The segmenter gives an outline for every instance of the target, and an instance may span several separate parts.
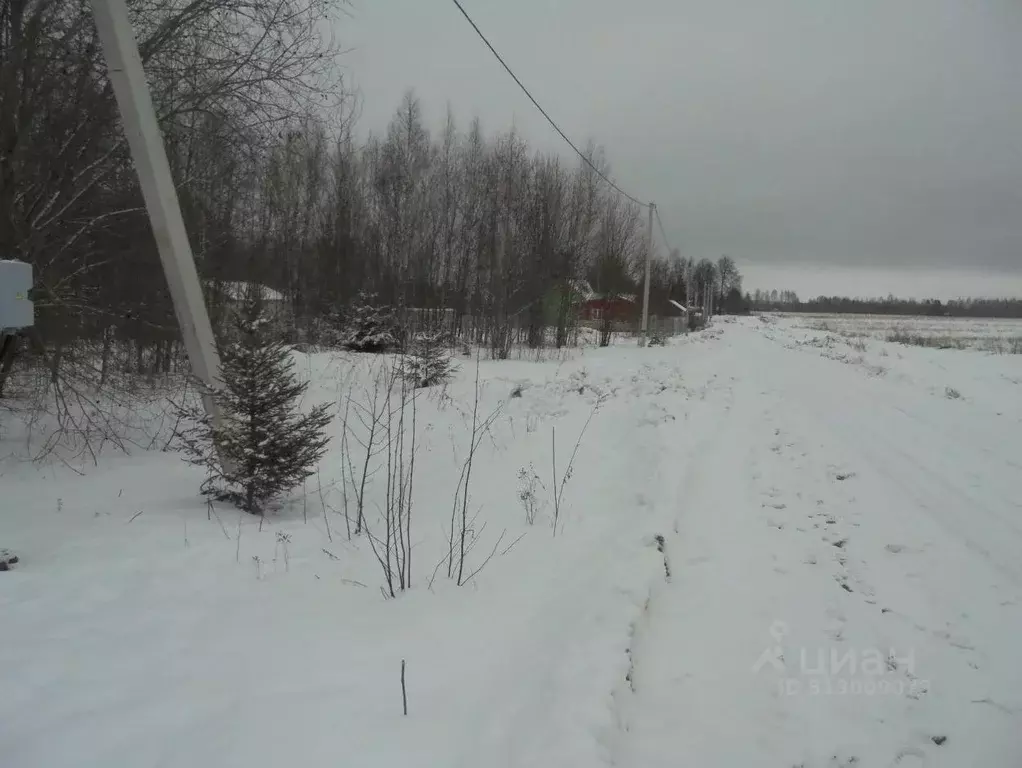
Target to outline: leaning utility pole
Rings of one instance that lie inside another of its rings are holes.
[[[92,0],[97,29],[107,64],[108,73],[122,118],[125,133],[139,180],[185,346],[193,372],[210,391],[216,387],[219,369],[219,360],[211,326],[154,109],[124,0]],[[212,398],[204,394],[203,401],[207,414],[216,417],[216,407]]]
[[[648,341],[648,318],[650,286],[651,263],[653,248],[653,221],[655,213],[655,203],[650,202],[648,206],[649,208],[647,238],[647,249],[645,263],[645,271],[643,301],[642,318],[642,334],[640,340],[640,345],[645,346]]]

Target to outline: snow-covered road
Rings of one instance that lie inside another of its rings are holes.
[[[752,327],[736,327],[725,334],[717,375],[728,381],[730,394],[704,450],[688,455],[677,493],[672,582],[657,587],[635,649],[635,694],[627,710],[628,733],[617,759],[623,767],[675,766],[686,755],[697,765],[902,766],[1022,765],[1022,477],[1018,463],[1022,424],[997,413],[996,403],[967,404],[929,393],[783,343]]]
[[[573,768],[682,766],[1022,766],[1022,357],[908,348],[872,341],[865,350],[789,322],[748,318],[650,350],[623,344],[552,362],[484,362],[481,411],[504,407],[476,461],[472,500],[479,539],[471,564],[497,554],[461,589],[440,576],[432,589],[425,587],[444,550],[473,390],[473,369],[467,362],[445,398],[422,402],[422,453],[417,463],[415,588],[395,601],[379,597],[380,569],[364,540],[343,537],[337,452],[323,460],[317,490],[263,525],[225,509],[214,519],[194,496],[195,471],[164,452],[106,458],[85,474],[9,460],[1,464],[0,542],[23,557],[17,569],[0,575],[0,766],[15,768],[79,766],[280,766]],[[350,363],[322,355],[305,359],[318,399],[336,399]],[[560,475],[597,401],[565,488],[557,536],[551,530],[552,445]],[[530,526],[523,513],[521,477],[536,472],[537,521]],[[401,716],[397,669],[408,660],[409,717]]]

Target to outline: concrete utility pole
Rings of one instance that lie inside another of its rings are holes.
[[[640,341],[640,346],[645,346],[648,341],[648,318],[651,268],[651,261],[653,250],[653,221],[655,213],[656,204],[650,201],[649,206],[647,240],[647,249],[645,263],[645,271],[643,301],[642,318],[642,333]]]
[[[92,0],[96,24],[108,67],[108,72],[123,121],[124,129],[138,176],[183,339],[193,372],[207,387],[214,388],[218,384],[219,361],[212,330],[158,124],[124,0]],[[207,413],[216,418],[215,402],[209,397],[203,397],[203,403]]]

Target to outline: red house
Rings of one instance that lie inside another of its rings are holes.
[[[641,308],[634,295],[622,294],[595,294],[582,303],[580,314],[580,319],[587,321],[608,321],[616,323],[635,321],[640,317]]]

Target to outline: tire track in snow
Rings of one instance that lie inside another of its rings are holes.
[[[637,500],[640,506],[655,512],[656,530],[648,543],[655,546],[662,559],[662,568],[652,575],[647,585],[641,610],[628,627],[627,672],[623,681],[613,691],[614,713],[617,731],[609,745],[610,761],[616,765],[618,748],[621,738],[630,729],[629,706],[636,692],[635,663],[649,625],[652,605],[659,590],[673,579],[672,543],[676,542],[677,522],[674,513],[673,461],[681,456],[701,455],[718,430],[720,415],[730,410],[728,384],[721,381],[710,362],[720,350],[715,348],[708,357],[700,359],[698,368],[686,370],[685,379],[690,386],[658,387],[666,403],[654,402],[647,404],[636,422],[645,428],[656,427],[656,450],[650,455],[651,438],[642,439],[646,484],[653,494],[640,493]],[[723,409],[716,401],[722,392],[725,399]]]
[[[688,402],[705,392],[708,399],[716,396],[711,372],[686,371],[680,381],[676,359],[670,359],[642,364],[635,373],[613,371],[593,378],[594,387],[613,394],[590,424],[576,461],[576,470],[584,469],[585,477],[571,480],[557,535],[543,544],[547,554],[532,564],[549,588],[538,593],[527,585],[502,605],[509,618],[506,632],[516,639],[506,644],[513,650],[487,687],[503,693],[494,713],[483,707],[464,730],[472,735],[468,753],[500,755],[500,766],[563,765],[593,766],[609,763],[621,728],[619,702],[627,692],[629,629],[639,623],[650,585],[664,580],[664,554],[657,552],[656,533],[667,533],[660,488],[667,436],[690,425]],[[558,470],[562,472],[575,435],[557,425]],[[553,397],[563,401],[559,385],[553,385]],[[527,397],[546,397],[535,391]]]
[[[732,710],[731,696],[754,699],[759,712],[773,712],[773,688],[766,678],[755,679],[748,669],[762,650],[764,634],[777,611],[765,605],[752,606],[761,574],[770,569],[770,553],[759,548],[758,538],[742,535],[742,528],[764,524],[758,503],[749,500],[756,492],[749,486],[756,455],[767,437],[756,432],[762,426],[765,404],[756,387],[738,371],[732,380],[726,366],[719,378],[729,382],[727,400],[717,403],[713,422],[685,458],[687,467],[673,486],[677,532],[673,539],[674,580],[653,589],[648,616],[635,642],[635,694],[625,709],[627,729],[616,751],[616,765],[639,768],[672,767],[690,760],[694,764],[729,764],[705,761],[714,756],[713,743],[730,740],[722,734],[734,728],[726,713]],[[753,746],[732,742],[734,756],[762,754]],[[728,612],[729,601],[737,612]]]
[[[662,559],[662,567],[649,581],[641,610],[629,626],[627,651],[628,670],[624,680],[614,691],[615,719],[619,730],[609,747],[611,763],[618,765],[619,745],[631,727],[630,713],[632,701],[637,691],[636,662],[642,652],[642,646],[660,591],[672,582],[675,568],[673,557],[677,542],[676,497],[676,461],[703,455],[708,444],[714,441],[723,416],[730,410],[730,382],[718,375],[716,361],[720,352],[719,347],[713,349],[710,355],[700,358],[696,367],[687,369],[685,378],[689,385],[665,394],[664,403],[654,404],[657,412],[667,411],[673,417],[659,426],[657,438],[658,451],[649,461],[655,468],[648,485],[654,490],[652,498],[639,494],[643,504],[656,507],[657,532],[651,538]],[[688,467],[687,474],[691,475],[694,468]],[[640,423],[651,424],[648,420],[640,419]]]

